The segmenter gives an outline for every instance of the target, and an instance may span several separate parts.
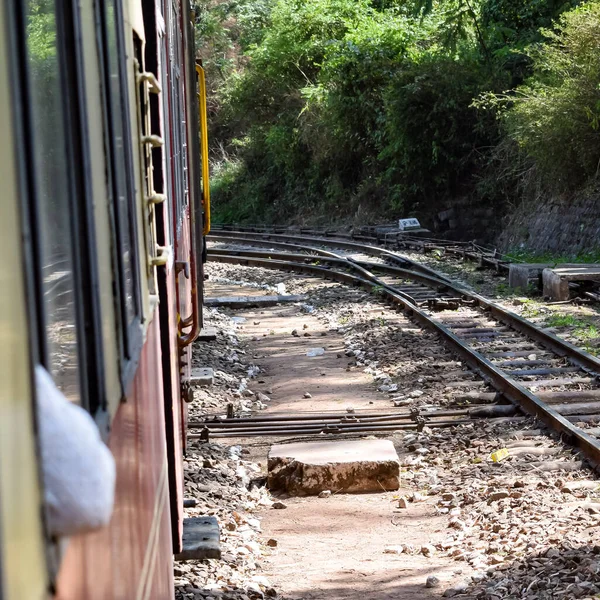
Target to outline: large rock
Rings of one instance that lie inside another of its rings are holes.
[[[268,459],[268,487],[273,490],[282,490],[293,496],[317,495],[324,490],[330,490],[334,493],[380,492],[399,489],[400,463],[392,442],[387,440],[354,440],[356,441],[315,442],[275,445],[271,448]]]

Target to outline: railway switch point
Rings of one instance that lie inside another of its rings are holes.
[[[193,368],[189,379],[189,383],[192,387],[207,386],[212,386],[214,379],[214,372],[212,368]]]
[[[354,493],[390,491],[399,489],[400,461],[391,440],[376,440],[365,440],[313,442],[275,445],[270,450],[268,460],[268,487],[272,490],[280,490],[294,496],[316,495],[328,489],[335,493]]]
[[[204,517],[195,517],[183,519],[183,543],[182,552],[174,556],[177,561],[212,559],[221,559],[220,538],[218,523],[215,517],[209,516]]]

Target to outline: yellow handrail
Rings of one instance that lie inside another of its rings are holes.
[[[199,109],[200,131],[202,170],[202,199],[204,207],[204,215],[203,234],[207,235],[210,231],[211,220],[210,215],[210,195],[209,172],[208,147],[207,110],[206,85],[205,74],[204,70],[200,65],[196,64],[196,71],[198,75],[199,91]]]

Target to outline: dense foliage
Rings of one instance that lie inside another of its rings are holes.
[[[438,210],[448,198],[471,197],[499,205],[523,189],[522,180],[534,174],[542,184],[557,189],[582,186],[597,175],[600,158],[600,4],[596,1],[576,7],[576,0],[320,0],[199,0],[198,36],[213,85],[211,101],[215,213],[222,220],[330,219],[368,213],[373,218],[411,212],[426,216]]]

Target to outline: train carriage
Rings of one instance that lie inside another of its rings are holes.
[[[0,126],[4,134],[0,160],[0,176],[3,182],[1,231],[0,384],[0,597],[5,600],[55,597],[64,600],[128,598],[167,599],[173,596],[172,559],[181,550],[185,435],[192,344],[202,327],[203,236],[209,226],[205,123],[199,128],[203,73],[195,61],[193,15],[188,0],[28,0],[0,5]],[[115,459],[116,473],[115,502],[109,525],[97,530],[65,536],[50,535],[44,500],[45,494],[34,368],[42,364],[66,399],[88,411]]]

